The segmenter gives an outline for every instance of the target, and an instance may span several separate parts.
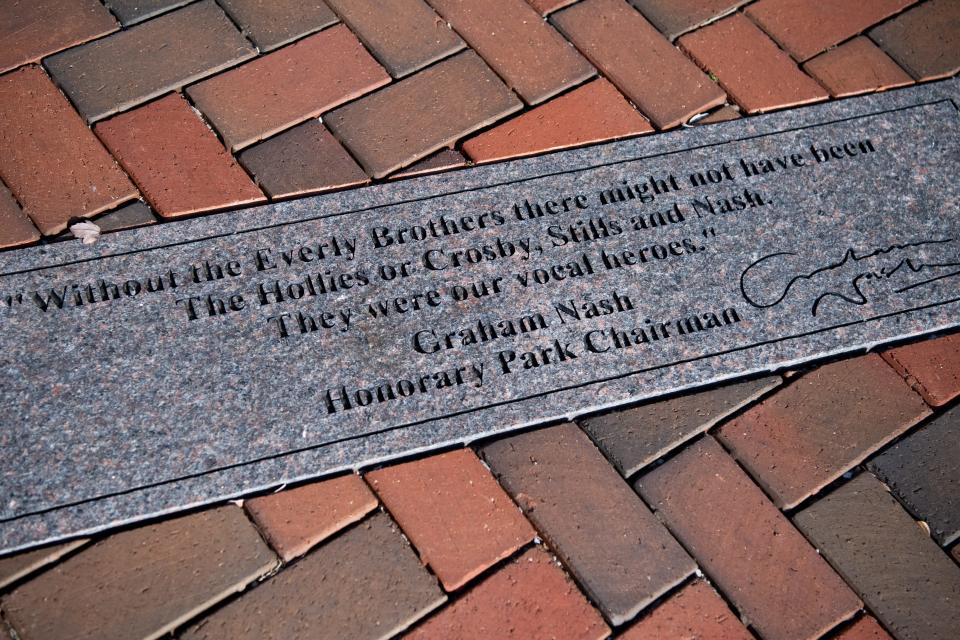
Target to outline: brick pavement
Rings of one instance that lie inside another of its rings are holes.
[[[957,333],[777,376],[710,389],[348,475],[321,480],[84,540],[0,558],[0,637],[45,638],[470,638],[956,638],[960,623],[960,567],[957,441],[960,352]],[[699,125],[950,76],[960,71],[960,4],[952,0],[879,0],[821,3],[792,0],[518,0],[261,1],[255,0],[85,0],[21,2],[0,1],[0,248],[63,240],[70,221],[89,217],[106,232],[193,215],[227,215],[245,205],[655,132],[696,120]]]

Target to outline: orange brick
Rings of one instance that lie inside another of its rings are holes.
[[[879,624],[875,619],[869,616],[864,616],[835,636],[835,640],[894,640]]]
[[[942,406],[960,395],[960,333],[946,337],[918,342],[889,350],[882,354],[883,358],[897,370],[923,397],[929,404],[935,407]]]
[[[671,596],[619,637],[622,640],[677,639],[682,638],[718,640],[753,640],[752,636],[718,594],[704,581],[696,580]]]
[[[833,97],[843,97],[863,93],[888,89],[912,84],[912,78],[868,38],[860,36],[822,54],[810,60],[803,65],[803,69],[827,88]]]

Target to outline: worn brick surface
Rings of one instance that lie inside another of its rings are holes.
[[[359,185],[369,182],[369,178],[343,147],[318,120],[312,119],[245,150],[239,156],[240,161],[255,177],[259,184],[270,197],[285,197]]]
[[[954,0],[928,0],[870,31],[869,35],[875,41],[917,80],[928,80],[946,77],[960,72],[960,4]]]
[[[319,114],[389,82],[389,76],[370,55],[346,26],[338,25],[191,87],[187,91],[195,104],[211,121],[221,134],[228,147],[236,150]]]
[[[718,436],[782,508],[793,507],[832,481],[929,414],[929,408],[878,355],[845,360],[821,367],[799,378],[766,400],[720,428]]]
[[[741,115],[737,108],[729,105],[725,105],[693,123],[697,125],[709,125],[741,118]]]
[[[546,15],[551,12],[569,5],[579,0],[527,0],[529,4],[541,14]]]
[[[748,0],[630,0],[634,5],[662,32],[671,40],[687,32],[727,14],[750,1]]]
[[[157,637],[271,570],[276,564],[276,559],[240,509],[230,506],[202,512],[115,534],[82,551],[18,588],[4,598],[3,608],[9,620],[23,639],[64,640],[101,640]]]
[[[834,640],[893,640],[891,636],[883,629],[875,619],[869,616],[863,616],[854,623],[837,634]]]
[[[255,50],[212,0],[203,0],[101,39],[58,54],[43,62],[85,118],[94,121],[144,102],[255,55]]]
[[[156,16],[162,13],[187,4],[193,0],[104,0],[105,3],[120,20],[123,25],[127,26]]]
[[[38,570],[56,561],[72,551],[86,544],[87,540],[79,539],[61,544],[32,550],[5,557],[0,559],[0,588],[5,587]]]
[[[793,520],[830,562],[859,593],[873,614],[900,640],[954,640],[960,625],[960,569],[917,525],[876,478],[868,473],[863,473],[827,496],[797,514]]]
[[[213,134],[179,94],[172,94],[157,101],[98,124],[96,132],[136,182],[147,200],[160,216],[170,218],[211,210],[258,202],[266,198]]]
[[[940,544],[946,546],[960,538],[960,405],[912,433],[869,462],[868,466],[893,492],[914,515],[928,524],[932,535]]]
[[[714,74],[733,100],[749,113],[760,112],[818,101],[828,98],[827,92],[815,81],[800,70],[793,61],[761,30],[741,14],[735,14],[682,37],[677,41],[702,67]]]
[[[723,91],[624,0],[586,0],[552,15],[551,19],[566,36],[661,130],[681,124],[694,115],[724,103],[726,99]]]
[[[935,407],[939,407],[960,396],[960,333],[949,336],[919,342],[889,350],[882,354],[883,358],[905,377],[908,383],[923,396],[925,401]]]
[[[395,465],[371,472],[365,476],[419,553],[423,561],[430,566],[448,592],[456,590],[500,560],[507,557],[534,537],[533,529],[472,451],[468,449],[462,449],[403,464]]]
[[[332,639],[368,640],[392,637],[442,603],[446,599],[433,577],[425,570],[388,516],[378,513],[318,548],[293,565],[191,627],[180,637],[184,640],[307,640]]]
[[[382,177],[452,143],[456,140],[521,108],[521,103],[475,53],[468,51],[454,56],[368,96],[362,98],[325,116],[325,123],[351,151],[372,177]]]
[[[305,35],[329,26],[337,21],[337,17],[323,0],[220,0],[220,4],[261,51],[269,51]]]
[[[462,167],[467,165],[467,160],[460,152],[453,149],[443,149],[411,165],[405,169],[391,175],[392,178],[402,178],[427,173]]]
[[[752,640],[753,636],[717,593],[704,580],[696,580],[672,595],[623,634],[619,636],[620,640],[682,639],[701,640]]]
[[[157,221],[155,214],[144,202],[138,200],[122,206],[115,210],[97,217],[94,221],[104,233],[123,230],[153,224]]]
[[[486,578],[451,605],[433,616],[407,636],[406,640],[456,639],[461,640],[525,640],[537,638],[556,640],[599,640],[608,636],[609,629],[597,611],[593,609],[576,587],[544,550],[539,547],[532,549]]]
[[[462,48],[465,44],[423,0],[327,0],[350,28],[364,43],[393,77],[403,77]]]
[[[636,488],[661,519],[693,555],[706,573],[766,640],[798,640],[815,638],[856,612],[860,604],[856,597],[802,536],[712,438],[707,436],[637,480]]]
[[[313,483],[246,501],[245,507],[273,548],[287,561],[305,553],[314,546],[343,528],[359,520],[377,506],[377,500],[358,475],[350,474],[344,476]]]
[[[918,0],[858,0],[854,2],[812,2],[808,0],[759,0],[746,8],[746,13],[796,59],[803,61],[855,35],[912,4]]]
[[[36,242],[40,237],[39,231],[20,207],[13,196],[4,185],[0,183],[0,249],[14,247]]]
[[[70,2],[59,0],[7,0],[0,5],[0,41],[4,42],[0,50],[0,73],[29,62],[34,62],[47,55],[114,31],[119,27],[109,12],[98,0],[74,0]]]
[[[779,384],[780,377],[771,376],[734,384],[664,400],[656,401],[622,411],[609,412],[580,420],[580,424],[598,446],[623,475],[630,476],[684,442],[709,429],[725,418]]]
[[[0,176],[36,225],[44,235],[56,234],[65,228],[72,217],[90,217],[135,197],[137,192],[134,186],[46,75],[37,67],[29,66],[0,77]]]
[[[482,162],[520,156],[651,132],[653,128],[606,79],[598,79],[535,108],[465,142],[462,149],[475,161]]]
[[[908,85],[913,82],[911,77],[867,37],[859,36],[810,60],[803,65],[803,69],[827,88],[833,97],[842,97]]]
[[[585,434],[571,423],[499,440],[482,447],[483,456],[501,482],[611,622],[617,625],[634,617],[640,610],[693,572],[695,564],[607,462]]]
[[[428,0],[437,11],[528,104],[537,104],[595,74],[594,68],[523,0],[487,0],[481,3],[470,0]]]

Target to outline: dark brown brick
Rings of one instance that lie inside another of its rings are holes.
[[[900,640],[954,640],[960,625],[960,568],[929,538],[878,481],[868,473],[863,473],[796,515],[795,523],[865,601],[871,612]]]
[[[690,124],[703,125],[708,125],[738,119],[742,117],[738,109],[729,105],[725,105],[703,117]]]
[[[277,560],[239,508],[229,506],[202,512],[115,534],[82,551],[18,588],[4,599],[3,608],[13,626],[23,639],[66,640],[102,640],[159,637],[233,592],[240,590],[275,567]]]
[[[220,4],[261,51],[268,51],[337,22],[337,17],[323,0],[220,0]]]
[[[410,177],[426,173],[432,173],[466,166],[468,163],[467,159],[459,152],[453,149],[443,149],[409,166],[404,170],[391,174],[390,178],[401,178]]]
[[[369,472],[366,478],[417,550],[422,560],[431,567],[447,591],[456,590],[533,539],[535,531],[471,450],[461,449]]]
[[[59,0],[8,0],[1,5],[2,19],[0,23],[0,41],[4,42],[0,50],[0,73],[30,62],[34,62],[47,55],[117,30],[117,23],[103,5],[96,0],[74,0],[70,2]]]
[[[810,60],[803,65],[803,69],[827,88],[833,97],[842,97],[893,88],[912,84],[912,78],[867,37],[859,36]]]
[[[844,629],[835,636],[834,640],[894,640],[879,624],[874,618],[867,616],[862,616],[853,624]]]
[[[746,13],[798,61],[804,61],[834,45],[840,43],[912,4],[918,0],[858,0],[854,2],[812,2],[808,0],[760,0],[747,7]]]
[[[932,406],[939,407],[960,396],[960,333],[930,340],[924,340],[883,352],[882,357],[901,374],[914,389],[921,394],[925,401]]]
[[[520,102],[474,52],[468,51],[432,66],[373,94],[360,99],[325,116],[324,122],[350,150],[370,175],[379,178],[451,144],[456,140],[521,108]]]
[[[452,26],[517,93],[529,104],[537,104],[594,75],[594,68],[523,0],[487,0],[481,3],[470,0],[428,0],[432,5]]]
[[[695,580],[668,598],[618,638],[622,640],[678,639],[729,640],[752,640],[753,637],[717,593],[704,580]]]
[[[287,561],[305,553],[314,546],[350,524],[358,521],[375,508],[378,503],[375,497],[360,477],[354,474],[312,483],[245,501],[245,507],[275,550]]]
[[[10,556],[0,559],[0,588],[5,587],[58,560],[65,555],[87,543],[87,539],[79,539],[62,544],[35,549]]]
[[[954,0],[929,0],[870,31],[868,35],[917,80],[928,80],[952,76],[960,72],[960,4]]]
[[[91,122],[132,107],[255,55],[255,51],[212,0],[203,0],[105,38],[69,50],[45,60],[45,65],[85,118]]]
[[[4,184],[0,184],[0,249],[8,248],[30,244],[39,240],[40,234],[38,230],[21,208]]]
[[[530,550],[485,579],[455,602],[435,615],[406,636],[406,640],[525,640],[539,638],[555,640],[600,640],[607,637],[610,631],[599,614],[585,599],[572,582],[540,547]]]
[[[95,131],[137,183],[147,200],[160,216],[169,218],[264,201],[264,196],[213,134],[179,94],[172,94],[157,101],[98,124]]]
[[[100,228],[102,233],[106,233],[134,228],[153,224],[158,220],[148,205],[138,200],[122,206],[115,210],[97,217],[94,221]]]
[[[44,235],[53,235],[65,229],[69,220],[75,217],[91,217],[136,197],[138,191],[46,75],[37,67],[29,66],[0,77],[0,176],[21,204],[25,212]]]
[[[370,55],[346,26],[338,25],[189,88],[188,93],[195,104],[211,121],[221,134],[228,147],[237,150],[370,91],[389,82],[389,76]]]
[[[735,10],[745,4],[751,0],[630,0],[662,33],[672,40],[683,34],[706,24]]]
[[[321,638],[359,640],[388,638],[401,631],[446,600],[435,580],[422,566],[389,517],[381,513],[375,515],[326,543],[296,563],[186,630],[179,638],[183,640],[244,640],[251,639],[315,640]]]
[[[275,198],[312,193],[364,184],[370,179],[342,146],[318,120],[313,119],[245,150],[239,156],[239,160],[255,177],[258,183],[268,195]]]
[[[682,37],[677,41],[701,66],[712,73],[734,101],[750,114],[828,99],[828,93],[815,81],[801,71],[797,66],[767,35],[741,14],[735,14]]]
[[[464,43],[434,11],[422,0],[327,0],[350,28],[364,43],[393,77],[402,77],[463,48]]]
[[[767,640],[812,640],[855,613],[861,605],[857,598],[802,536],[750,480],[712,438],[707,436],[640,478],[635,486],[661,519],[695,557],[708,576],[730,599],[747,621]]]
[[[686,122],[692,116],[724,103],[726,99],[724,92],[624,0],[586,0],[552,15],[550,20],[660,129],[670,128]]]
[[[929,524],[932,536],[944,547],[960,538],[960,447],[960,405],[939,416],[931,422],[906,437],[869,462],[867,467],[891,489],[894,494],[914,515]]]
[[[541,14],[544,15],[574,3],[579,0],[527,0],[529,4]]]
[[[118,18],[125,27],[155,16],[187,4],[193,0],[104,0],[105,3]]]
[[[652,601],[683,580],[695,570],[694,563],[596,449],[585,434],[571,423],[495,441],[483,447],[482,454],[494,473],[610,621],[616,626],[629,620]]]
[[[717,436],[767,491],[780,508],[791,508],[834,480],[930,413],[925,404],[879,356],[873,354],[823,366],[799,378],[764,401],[721,427]]]
[[[761,379],[724,386],[718,388],[653,402],[622,411],[613,412],[580,420],[580,424],[597,445],[624,476],[630,476],[684,442],[711,428],[720,421],[781,383],[780,377],[767,377]]]

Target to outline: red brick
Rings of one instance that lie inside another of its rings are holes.
[[[270,544],[284,560],[288,561],[305,553],[314,546],[348,525],[358,521],[377,506],[377,501],[364,482],[355,474],[312,483],[246,501],[245,508],[263,533]]]
[[[615,626],[630,620],[645,606],[682,581],[695,570],[694,563],[602,456],[583,432],[573,425],[562,425],[496,441],[483,447],[482,454],[498,478],[592,599]]]
[[[913,79],[867,37],[859,36],[810,60],[803,65],[803,69],[827,88],[833,97],[842,97],[893,88],[912,84]]]
[[[227,506],[111,535],[14,590],[4,601],[4,611],[21,638],[52,640],[155,638],[171,631],[180,624],[267,573],[276,566],[277,560],[239,508]]]
[[[433,577],[425,570],[388,516],[378,513],[332,539],[289,567],[189,628],[179,637],[183,640],[312,640],[321,639],[367,640],[391,638],[444,602],[446,598]]]
[[[523,0],[487,0],[481,3],[470,0],[428,0],[434,8],[528,104],[538,104],[594,75],[594,68]]]
[[[239,160],[255,177],[258,183],[268,195],[275,198],[292,196],[360,185],[369,182],[369,178],[343,147],[318,120],[312,119],[245,150],[239,155]]]
[[[952,76],[960,72],[960,4],[953,0],[929,0],[870,31],[869,36],[876,42],[917,80],[929,80]]]
[[[422,624],[405,638],[409,640],[455,639],[460,640],[526,640],[536,638],[556,640],[599,640],[608,636],[610,630],[570,580],[539,546],[505,566],[468,591],[464,596]]]
[[[168,218],[263,201],[263,195],[214,135],[179,94],[173,94],[162,99],[98,124],[95,131],[137,183],[145,197],[160,216]]]
[[[67,554],[86,544],[87,539],[79,539],[62,544],[23,552],[0,559],[0,588],[10,585],[46,566],[55,562]]]
[[[703,125],[708,125],[738,119],[742,117],[738,109],[729,105],[725,105],[714,111],[702,118],[690,124]]]
[[[661,130],[684,123],[692,116],[724,103],[726,99],[724,92],[656,30],[646,19],[622,0],[586,0],[552,15],[551,19],[566,36]]]
[[[960,396],[960,334],[955,334],[950,336],[918,342],[889,350],[881,354],[884,359],[900,373],[915,390],[920,393],[926,402],[935,407],[940,407]]]
[[[746,8],[746,13],[790,54],[801,62],[855,35],[912,4],[918,0],[858,0],[854,2],[812,2],[808,0],[759,0]]]
[[[0,183],[0,249],[25,245],[38,241],[40,237],[39,231],[20,207],[13,196],[4,185]]]
[[[463,143],[463,151],[476,162],[483,162],[521,156],[651,132],[653,128],[606,79],[598,79],[508,121]]]
[[[117,30],[118,26],[108,10],[98,0],[75,0],[68,2],[60,0],[17,0],[4,2],[2,6],[3,18],[0,22],[0,39],[3,43],[0,53],[0,73],[30,62],[34,62],[47,55]]]
[[[69,220],[75,217],[90,217],[138,196],[134,186],[46,75],[39,68],[30,66],[0,77],[0,176],[22,205],[23,209],[44,235],[53,235],[65,229]]]
[[[394,77],[402,77],[463,48],[465,44],[434,11],[422,0],[327,0],[355,34],[363,41],[373,54]]]
[[[83,116],[92,122],[135,106],[254,56],[256,51],[212,0],[203,0],[109,36],[63,52],[44,60],[44,64]]]
[[[419,553],[423,561],[432,568],[447,591],[456,590],[497,562],[507,557],[534,537],[533,529],[472,451],[468,449],[462,449],[371,472],[365,476]]]
[[[262,52],[269,51],[310,33],[321,29],[337,22],[337,17],[322,0],[311,0],[307,2],[300,0],[220,0],[221,5]]]
[[[521,103],[474,52],[466,51],[410,76],[369,96],[360,99],[325,116],[324,121],[372,177],[379,178],[452,144],[456,140],[521,108]]]
[[[355,98],[389,82],[390,78],[345,26],[338,25],[189,88],[188,93],[195,104],[211,121],[221,134],[227,146],[234,150],[239,149]]]
[[[803,537],[750,480],[712,438],[706,436],[637,481],[636,488],[660,518],[694,556],[709,577],[730,600],[765,640],[800,640],[816,638],[857,611],[861,603]]]
[[[748,114],[808,103],[826,99],[829,95],[819,84],[802,72],[790,58],[776,44],[751,22],[740,14],[735,14],[680,38],[678,42],[701,66],[717,77],[720,84]]]
[[[410,177],[426,173],[432,173],[467,166],[468,162],[466,158],[459,152],[453,149],[443,149],[411,165],[404,170],[390,175],[391,178],[401,178]]]
[[[875,619],[869,616],[864,616],[835,636],[834,640],[894,640],[879,624]]]
[[[780,508],[792,508],[837,478],[930,413],[922,401],[878,355],[870,355],[827,365],[799,378],[766,400],[720,428],[717,436],[767,491]]]
[[[574,3],[579,0],[527,0],[530,5],[542,15],[547,15],[547,14]]]
[[[619,637],[622,640],[679,639],[683,638],[711,640],[753,640],[752,636],[718,594],[704,581],[696,580],[671,596]]]
[[[704,25],[735,10],[750,0],[630,0],[634,5],[656,26],[671,40],[689,31]]]

